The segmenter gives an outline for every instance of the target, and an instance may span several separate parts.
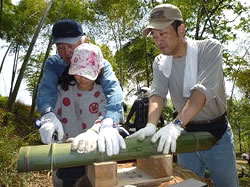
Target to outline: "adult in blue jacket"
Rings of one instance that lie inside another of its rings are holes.
[[[57,54],[48,58],[45,65],[42,79],[39,86],[37,101],[37,107],[41,115],[41,126],[39,130],[42,142],[49,145],[52,141],[52,137],[55,131],[57,132],[58,140],[59,142],[63,140],[64,133],[62,124],[56,117],[54,109],[57,98],[57,87],[59,78],[69,65],[75,48],[87,41],[87,37],[83,34],[82,26],[77,22],[73,20],[60,20],[53,25],[52,32],[54,39],[53,43],[56,44]],[[123,97],[123,93],[121,88],[109,62],[104,59],[104,71],[100,82],[107,100],[106,113],[101,123],[101,131],[104,131],[104,140],[103,144],[106,146],[105,150],[111,155],[119,153],[120,147],[125,144],[125,142],[121,142],[119,137],[120,135],[118,131],[115,136],[109,132],[108,128],[115,128],[119,121],[122,108]]]

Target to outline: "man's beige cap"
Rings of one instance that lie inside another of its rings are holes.
[[[151,10],[149,19],[149,23],[145,29],[143,31],[143,35],[146,36],[150,33],[151,29],[163,29],[167,27],[171,24],[176,20],[184,21],[183,20],[182,15],[180,9],[177,7],[173,5],[169,4],[162,4],[155,7]]]

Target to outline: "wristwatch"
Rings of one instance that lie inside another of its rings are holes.
[[[174,124],[181,127],[182,128],[184,128],[184,124],[182,120],[178,119],[176,119],[173,121],[173,125]]]

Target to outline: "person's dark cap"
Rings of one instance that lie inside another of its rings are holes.
[[[54,38],[53,44],[54,43],[59,43],[74,44],[78,42],[84,34],[82,28],[81,24],[73,20],[67,19],[65,20],[60,20],[56,22],[53,26],[52,31],[52,35]]]

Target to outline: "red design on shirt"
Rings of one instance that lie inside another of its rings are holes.
[[[94,89],[94,85],[93,87],[88,90],[91,91]]]
[[[63,102],[64,106],[69,106],[71,103],[69,98],[68,97],[64,97],[66,98],[63,98]]]
[[[81,93],[77,93],[77,96],[81,97],[83,95]]]
[[[62,108],[60,108],[57,110],[57,114],[61,116],[62,114]]]
[[[66,124],[68,121],[68,119],[66,118],[62,118],[61,122],[62,120],[62,123]]]
[[[96,91],[98,92],[95,92],[94,97],[96,97],[96,98],[100,96],[100,91]]]
[[[89,105],[89,109],[90,113],[97,113],[99,108],[99,104],[95,102],[94,102]]]
[[[82,128],[85,129],[87,128],[86,122],[85,124],[83,121],[82,126]]]

